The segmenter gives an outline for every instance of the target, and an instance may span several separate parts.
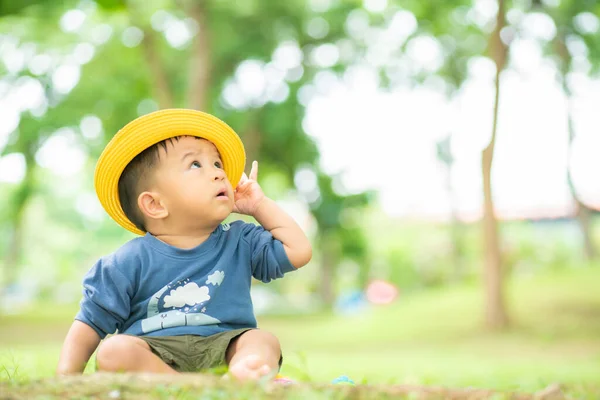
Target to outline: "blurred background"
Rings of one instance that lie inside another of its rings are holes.
[[[310,265],[276,283],[253,285],[253,298],[260,325],[281,337],[285,358],[283,373],[297,380],[327,382],[344,373],[360,383],[412,383],[536,390],[554,381],[577,386],[600,382],[600,242],[597,212],[600,202],[599,168],[600,52],[600,2],[593,0],[284,0],[76,0],[1,0],[0,11],[0,380],[16,380],[52,376],[65,334],[77,310],[83,276],[98,257],[111,252],[133,237],[108,218],[94,195],[93,174],[96,159],[109,139],[131,119],[162,108],[185,107],[212,112],[232,126],[244,141],[249,160],[260,160],[260,183],[308,232],[315,248]]]

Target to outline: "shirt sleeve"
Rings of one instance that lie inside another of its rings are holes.
[[[85,323],[94,329],[102,339],[107,335],[121,329],[124,322],[128,319],[130,312],[130,304],[133,291],[130,281],[108,259],[100,259],[88,273],[83,280],[83,298],[80,304],[80,310],[75,319]]]
[[[270,232],[266,230],[261,226],[257,226],[253,224],[247,224],[244,237],[250,246],[251,252],[251,268],[253,277],[263,282],[267,283],[274,279],[282,278],[285,273],[297,270],[290,262],[288,257],[284,249],[282,242],[274,238]]]

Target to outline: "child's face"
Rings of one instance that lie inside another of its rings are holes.
[[[160,160],[156,170],[154,182],[169,213],[169,217],[177,228],[183,230],[200,226],[218,225],[232,212],[234,201],[233,189],[223,169],[223,164],[220,156],[215,146],[210,141],[193,137],[185,136],[167,143],[167,152],[161,147],[159,151]]]

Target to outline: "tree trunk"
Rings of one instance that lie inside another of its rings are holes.
[[[174,106],[173,93],[169,83],[168,76],[163,63],[157,50],[156,32],[143,21],[143,17],[140,14],[140,10],[133,0],[127,2],[129,16],[131,23],[141,28],[143,32],[142,49],[145,60],[150,72],[153,84],[151,85],[160,109],[171,108]]]
[[[445,187],[448,197],[448,201],[450,209],[450,240],[453,268],[453,275],[452,280],[459,281],[464,273],[462,255],[463,251],[462,238],[462,227],[458,215],[456,200],[452,184],[452,171],[454,163],[454,158],[451,151],[452,137],[452,132],[445,138],[437,142],[437,158],[445,166]],[[448,99],[450,102],[454,100],[459,91],[457,89]],[[460,85],[459,78],[453,76],[453,81],[457,81],[457,88]]]
[[[373,264],[372,258],[367,254],[367,256],[363,258],[360,262],[360,267],[358,272],[357,283],[359,289],[364,291],[367,287],[370,280],[371,274],[371,267]],[[391,280],[390,277],[392,276],[388,276],[388,279]]]
[[[150,70],[154,84],[152,87],[160,109],[172,108],[174,105],[173,95],[168,80],[167,75],[157,50],[156,39],[155,33],[150,29],[144,29],[144,38],[142,42],[143,49],[146,62]]]
[[[592,213],[591,209],[584,204],[580,199],[578,195],[572,178],[571,167],[571,150],[574,137],[574,129],[572,121],[572,115],[569,106],[568,116],[569,138],[569,143],[568,147],[569,155],[569,159],[567,167],[567,179],[569,188],[575,204],[575,215],[582,234],[584,247],[586,258],[590,261],[595,260],[597,256],[597,253],[593,242],[591,228],[591,221]],[[567,96],[571,96],[566,92]]]
[[[597,254],[592,234],[591,225],[592,217],[593,213],[591,209],[577,199],[577,218],[583,235],[585,252],[587,259],[591,261],[597,259]]]
[[[259,159],[260,150],[262,138],[259,126],[260,126],[260,110],[255,110],[252,115],[251,115],[246,128],[244,131],[242,138],[243,141],[247,159],[247,165],[251,165],[252,161]]]
[[[18,269],[21,259],[23,244],[24,223],[25,211],[34,189],[34,177],[36,166],[33,156],[26,158],[26,171],[24,179],[15,193],[11,202],[12,208],[10,215],[11,219],[9,223],[11,228],[9,231],[8,246],[8,250],[4,262],[4,272],[3,287],[7,287],[17,282],[18,278]]]
[[[457,213],[454,208],[452,211],[450,226],[451,233],[452,251],[452,255],[454,267],[454,281],[460,281],[464,278],[465,272],[463,256],[463,227],[461,222],[458,218]]]
[[[330,309],[333,305],[335,301],[334,279],[339,253],[338,244],[334,236],[326,232],[321,235],[320,245],[321,243],[321,269],[319,293],[323,304]]]
[[[502,265],[498,229],[498,224],[494,209],[491,180],[494,150],[497,130],[500,92],[500,80],[502,71],[506,63],[507,53],[507,47],[500,38],[500,31],[505,26],[504,5],[504,0],[498,0],[498,10],[496,26],[490,38],[489,49],[493,60],[496,66],[495,87],[495,94],[493,116],[492,134],[489,145],[482,151],[482,169],[484,192],[484,213],[483,220],[485,251],[485,270],[486,304],[485,321],[488,328],[496,330],[508,327],[508,317],[504,297],[504,275],[502,269]]]
[[[205,2],[201,0],[190,2],[187,8],[188,15],[195,20],[199,28],[193,44],[193,53],[190,60],[190,64],[188,80],[189,88],[187,103],[188,107],[198,110],[207,111],[209,106],[208,102],[211,79],[211,52],[208,21],[206,14]]]
[[[451,216],[450,214],[450,239],[452,248],[451,250],[452,254],[453,266],[454,280],[459,282],[462,278],[464,273],[463,262],[463,228],[458,216],[458,212],[451,180],[452,163],[446,165],[446,189],[449,199]]]
[[[597,254],[592,237],[591,228],[591,222],[592,210],[582,202],[577,192],[572,178],[571,165],[571,151],[575,136],[572,109],[572,94],[567,81],[567,77],[571,64],[571,57],[565,44],[563,35],[557,35],[557,52],[562,61],[561,76],[561,83],[567,104],[567,117],[569,138],[567,152],[568,150],[567,179],[569,189],[575,203],[575,214],[582,234],[585,253],[588,260],[596,260]]]

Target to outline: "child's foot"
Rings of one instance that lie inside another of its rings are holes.
[[[249,355],[229,367],[229,373],[232,377],[241,381],[256,381],[270,374],[271,369],[258,355]]]

